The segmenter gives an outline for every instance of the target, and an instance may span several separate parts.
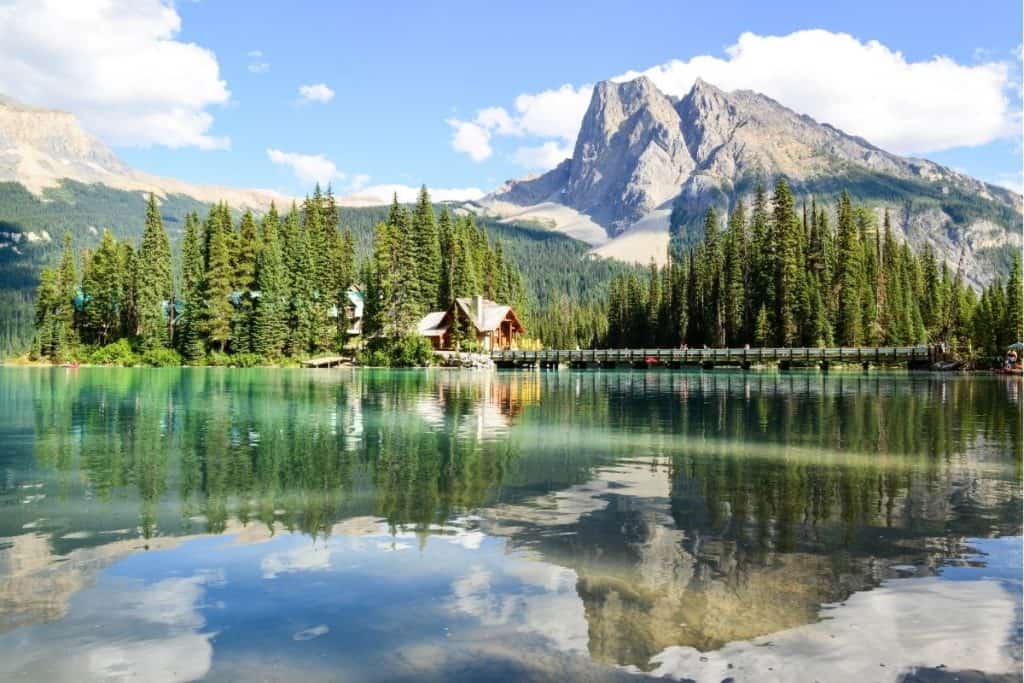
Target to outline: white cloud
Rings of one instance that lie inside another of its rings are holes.
[[[288,152],[269,147],[266,154],[272,163],[290,168],[297,179],[307,186],[319,183],[323,188],[331,184],[341,197],[338,203],[348,206],[368,206],[389,204],[396,193],[401,203],[415,202],[420,190],[419,186],[400,184],[386,184],[370,185],[371,176],[363,173],[351,174],[339,170],[336,164],[324,154],[307,154]],[[466,201],[479,199],[485,194],[481,189],[474,187],[462,188],[429,188],[433,201]]]
[[[393,196],[397,194],[398,201],[402,203],[410,203],[415,201],[421,188],[408,185],[398,184],[381,184],[364,187],[341,199],[339,203],[350,206],[366,206],[387,204],[391,203]],[[428,188],[432,200],[436,202],[453,201],[470,201],[482,198],[485,193],[480,188],[472,187],[465,188]]]
[[[520,94],[514,102],[518,115],[517,122],[521,128],[530,134],[542,137],[560,138],[569,143],[575,142],[582,118],[589,104],[592,93],[592,86],[588,84],[577,88],[566,84],[557,89],[544,91],[536,94]]]
[[[490,143],[491,133],[486,127],[475,123],[452,118],[446,121],[454,130],[452,138],[452,147],[457,151],[467,154],[473,161],[480,162],[489,158],[493,152]]]
[[[521,146],[513,153],[513,158],[516,163],[528,169],[535,170],[544,170],[552,168],[572,155],[572,148],[554,141],[549,141],[537,146]]]
[[[468,154],[474,161],[482,161],[492,156],[493,150],[491,144],[492,135],[523,137],[557,138],[568,144],[573,143],[591,96],[592,85],[585,85],[577,88],[566,83],[559,88],[535,94],[522,94],[515,99],[515,116],[502,107],[488,107],[477,111],[472,121],[453,119],[447,121],[454,129],[452,144],[454,150]],[[527,147],[519,149],[513,158],[522,165],[537,169],[538,154],[544,154],[549,160],[558,146],[545,144],[535,148]]]
[[[478,111],[475,120],[477,124],[488,130],[494,130],[497,134],[519,136],[523,135],[525,132],[518,122],[512,118],[506,110],[502,107],[490,107]]]
[[[722,56],[701,55],[615,76],[612,80],[622,81],[646,74],[667,94],[680,97],[688,92],[697,76],[726,90],[750,89],[772,97],[788,107],[862,137],[887,150],[903,154],[932,152],[950,148],[981,145],[1019,133],[1020,113],[1007,96],[1020,87],[1019,66],[994,59],[966,66],[942,55],[919,61],[908,60],[902,53],[876,41],[861,42],[849,34],[807,29],[779,37],[744,33]],[[554,162],[556,145],[574,142],[593,90],[589,84],[576,87],[566,84],[559,88],[515,97],[515,115],[500,107],[481,108],[471,121],[448,120],[456,130],[453,147],[479,161],[491,157],[493,136],[535,137],[544,144],[519,148],[512,159],[524,165],[539,163],[545,150]]]
[[[957,147],[981,145],[1014,133],[1013,116],[1007,94],[1010,84],[1010,65],[995,61],[965,66],[943,56],[915,62],[877,41],[861,42],[849,34],[807,29],[784,36],[761,36],[746,32],[726,52],[726,59],[704,55],[685,61],[676,60],[642,71],[669,95],[681,96],[687,93],[697,76],[726,90],[751,89],[772,97],[790,108],[860,136],[881,147],[897,153],[922,153]],[[615,79],[622,80],[639,75],[632,71]]]
[[[371,176],[367,174],[356,174],[350,179],[349,188],[354,192],[366,187],[369,183]]]
[[[286,152],[272,148],[267,148],[268,157],[272,163],[290,167],[297,178],[304,183],[311,184],[318,183],[325,186],[335,180],[342,180],[346,175],[340,172],[334,162],[322,154],[306,154]]]
[[[79,0],[71,4],[57,0],[9,0],[0,5],[0,91],[33,105],[64,109],[77,115],[88,129],[114,144],[143,146],[154,145],[216,149],[229,147],[229,139],[210,135],[213,119],[207,108],[228,103],[231,94],[220,76],[216,55],[201,46],[176,40],[182,21],[172,5],[156,0],[116,3],[106,0]]]
[[[316,83],[318,84],[304,85],[299,86],[299,92],[302,102],[309,103],[315,102],[320,103],[326,103],[332,100],[335,94],[333,90],[323,83]]]
[[[257,75],[267,73],[270,69],[270,64],[263,59],[263,52],[260,50],[250,50],[247,54],[249,61],[247,68],[249,72]]]
[[[299,572],[324,571],[331,569],[332,548],[327,544],[315,541],[307,544],[303,538],[303,543],[286,550],[272,552],[265,555],[261,561],[262,579],[274,579],[281,574]]]

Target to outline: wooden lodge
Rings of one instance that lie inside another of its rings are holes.
[[[487,352],[517,348],[519,337],[526,331],[511,306],[496,303],[480,296],[457,298],[447,310],[428,313],[418,324],[418,332],[429,339],[436,350],[451,350],[456,348],[462,338],[476,339],[481,350]]]

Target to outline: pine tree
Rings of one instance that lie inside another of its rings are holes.
[[[802,266],[800,257],[801,253],[801,227],[794,210],[793,197],[785,180],[780,179],[776,185],[773,201],[773,215],[772,228],[776,239],[775,316],[777,330],[776,337],[783,346],[791,346],[799,342],[799,324],[801,308],[801,292]]]
[[[1003,333],[1002,342],[1006,345],[1021,341],[1024,337],[1024,300],[1022,296],[1021,257],[1019,253],[1014,256],[1006,286],[1005,305],[1005,320],[1001,326]]]
[[[180,352],[185,360],[193,363],[205,357],[205,332],[206,316],[205,293],[205,272],[202,250],[203,239],[200,235],[199,217],[193,212],[186,216],[184,237],[182,245],[182,286],[183,314],[178,323],[178,340]]]
[[[438,305],[442,309],[447,308],[454,299],[456,295],[454,291],[454,273],[457,262],[455,225],[447,206],[443,206],[438,221],[439,250],[441,257],[439,278]]]
[[[257,256],[260,249],[260,242],[255,220],[251,212],[247,210],[242,216],[237,233],[234,234],[232,259],[233,273],[233,298],[235,302],[235,310],[232,323],[232,350],[237,353],[253,352],[253,342],[252,333],[254,309],[253,293],[256,289],[256,268]]]
[[[282,354],[288,337],[288,320],[290,295],[283,251],[279,237],[280,220],[275,206],[271,206],[262,223],[262,246],[257,260],[256,287],[258,292],[253,322],[253,346],[256,353],[268,358],[276,358]]]
[[[738,201],[729,219],[728,230],[725,242],[723,283],[724,281],[724,322],[726,343],[730,345],[740,345],[745,337],[746,269],[748,247],[746,233],[746,218],[742,203]]]
[[[62,350],[62,345],[59,336],[59,322],[56,315],[56,311],[59,307],[60,296],[59,277],[55,269],[45,266],[40,272],[39,282],[36,293],[35,312],[35,319],[36,337],[34,345],[34,352],[37,357],[59,360]]]
[[[838,208],[837,259],[835,290],[837,294],[836,342],[845,346],[859,346],[862,340],[861,324],[862,320],[861,300],[862,288],[862,251],[854,218],[852,204],[848,193],[844,191],[841,195]]]
[[[861,291],[860,297],[863,314],[861,325],[863,342],[874,345],[880,345],[883,335],[878,322],[878,283],[879,273],[878,258],[879,239],[874,214],[864,207],[857,207],[854,212],[862,251],[862,271],[859,278]]]
[[[766,194],[763,185],[758,184],[756,188],[751,217],[751,241],[750,274],[751,294],[750,309],[757,313],[763,305],[767,312],[774,309],[776,257],[776,246],[770,226]],[[750,324],[755,326],[755,320],[751,319]]]
[[[57,338],[63,350],[70,352],[78,343],[77,337],[75,300],[78,293],[78,282],[73,243],[70,233],[65,233],[62,254],[57,273],[58,299],[55,313],[58,326]]]
[[[412,234],[411,245],[415,258],[415,277],[417,289],[417,312],[422,315],[442,304],[439,294],[442,271],[439,229],[428,191],[424,184],[420,190],[415,208],[412,213],[410,224]]]
[[[207,332],[210,343],[221,352],[226,351],[231,340],[232,326],[235,312],[233,299],[235,274],[232,266],[230,249],[233,232],[229,215],[224,207],[216,207],[211,208],[206,227],[209,243],[209,261],[205,279],[207,303]]]
[[[83,335],[87,341],[102,345],[109,343],[120,336],[122,318],[124,287],[120,247],[110,231],[105,230],[99,247],[89,260],[88,265],[83,270],[82,284],[83,298],[83,310],[81,316],[81,326]]]
[[[170,346],[174,324],[174,297],[170,245],[154,195],[150,194],[146,209],[145,228],[138,256],[139,262],[145,266],[138,270],[137,294],[138,298],[139,334],[143,348],[150,349]]]
[[[772,332],[766,306],[762,305],[759,309],[756,318],[754,335],[755,345],[759,347],[766,347],[770,345]]]

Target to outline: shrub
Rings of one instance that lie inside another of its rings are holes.
[[[429,366],[433,360],[434,352],[430,342],[424,337],[417,335],[404,337],[400,339],[392,345],[391,356],[391,367]]]
[[[142,354],[141,361],[144,365],[155,367],[177,367],[183,365],[183,359],[177,352],[171,349],[160,348],[147,351]]]
[[[206,365],[213,367],[227,367],[248,368],[261,366],[265,362],[263,357],[259,354],[249,353],[230,354],[219,352],[211,352],[206,360]]]
[[[264,360],[261,355],[253,353],[241,353],[230,356],[232,367],[243,368],[250,368],[260,366],[264,364]]]
[[[358,365],[370,367],[386,367],[390,366],[390,359],[387,353],[379,348],[374,349],[364,349],[358,352],[355,359]]]
[[[430,365],[434,357],[434,350],[426,338],[418,336],[408,336],[394,340],[374,340],[369,348],[359,353],[356,361],[361,365],[375,367],[421,367]]]
[[[89,356],[88,363],[99,365],[107,365],[130,366],[135,365],[138,361],[136,354],[133,351],[127,339],[121,339],[97,349]]]

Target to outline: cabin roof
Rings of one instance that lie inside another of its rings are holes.
[[[426,314],[418,323],[417,328],[420,335],[425,336],[442,336],[448,329],[448,325],[443,324],[447,311],[434,311]]]
[[[495,331],[511,310],[510,306],[496,303],[487,299],[482,299],[483,312],[479,319],[474,310],[473,297],[458,297],[455,302],[462,309],[467,318],[471,320],[476,328],[482,332]]]

